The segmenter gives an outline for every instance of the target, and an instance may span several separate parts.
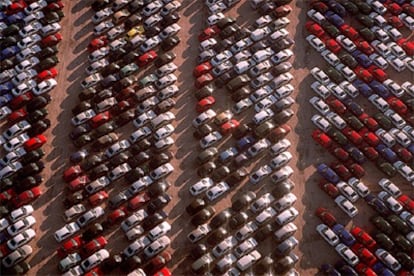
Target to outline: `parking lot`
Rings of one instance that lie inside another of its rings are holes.
[[[42,147],[45,151],[45,168],[42,174],[46,181],[40,185],[43,195],[33,203],[34,209],[36,238],[30,244],[35,250],[28,260],[32,267],[28,275],[53,275],[57,273],[57,265],[60,259],[55,252],[59,246],[52,235],[65,224],[63,217],[64,208],[63,201],[67,193],[66,184],[62,179],[63,172],[70,167],[69,156],[77,150],[68,136],[73,128],[71,122],[72,108],[79,103],[78,95],[82,90],[80,84],[86,76],[85,69],[88,65],[88,45],[92,38],[93,25],[91,19],[94,13],[90,8],[92,0],[65,2],[64,12],[65,16],[61,22],[63,40],[59,45],[57,86],[52,93],[52,102],[47,106],[51,127],[45,132],[48,142]],[[370,232],[375,229],[368,219],[376,212],[361,200],[356,205],[360,211],[357,217],[350,219],[318,186],[321,177],[315,171],[315,165],[323,162],[330,163],[332,156],[312,139],[311,134],[315,128],[310,119],[317,112],[308,102],[315,94],[310,87],[314,80],[308,71],[316,66],[322,66],[326,61],[304,40],[308,34],[304,23],[309,19],[306,14],[309,8],[307,2],[294,1],[290,4],[294,10],[288,15],[290,23],[286,28],[296,43],[293,47],[294,57],[290,61],[294,67],[290,72],[294,77],[291,83],[295,89],[292,95],[296,103],[291,107],[295,114],[289,121],[292,131],[286,138],[293,144],[289,150],[293,157],[289,164],[295,170],[291,179],[296,184],[293,192],[298,199],[294,207],[301,213],[294,222],[298,228],[295,236],[300,242],[294,252],[301,258],[295,268],[302,275],[315,275],[322,264],[327,263],[333,264],[340,258],[318,234],[314,228],[322,222],[314,215],[316,208],[323,206],[332,212],[340,223],[348,227],[356,225]],[[193,246],[186,237],[194,228],[184,208],[195,198],[189,195],[189,187],[201,178],[197,174],[196,158],[200,151],[198,140],[193,137],[192,121],[198,114],[195,109],[196,103],[193,70],[197,64],[199,42],[197,37],[206,27],[205,21],[209,15],[203,1],[182,0],[179,12],[181,18],[178,23],[181,28],[178,35],[182,41],[172,51],[178,56],[173,62],[179,67],[175,73],[179,90],[174,111],[176,119],[173,123],[175,130],[173,137],[176,143],[169,149],[175,154],[171,163],[174,167],[174,172],[167,178],[172,184],[168,191],[173,200],[163,209],[169,213],[167,220],[172,226],[170,234],[172,260],[168,265],[173,275],[190,275],[192,260],[188,255]],[[261,194],[272,191],[271,181],[265,185],[253,185],[248,183],[232,190],[213,205],[217,213],[229,207],[234,200],[250,190]],[[251,25],[260,15],[252,10],[248,1],[240,1],[225,14],[236,18],[239,25],[243,27]],[[120,227],[108,227],[105,236],[108,240],[106,248],[112,254],[117,254],[129,245]],[[366,174],[363,179],[371,192],[377,193],[382,191],[376,182],[385,176],[372,163],[364,164]],[[216,102],[214,109],[221,111],[232,108],[233,103],[223,87],[217,90],[214,95]],[[408,70],[398,73],[389,69],[390,77],[400,83],[413,79],[414,74]],[[401,176],[396,176],[393,180],[404,194],[412,195],[412,189]],[[360,96],[358,103],[371,115],[375,110],[370,102]],[[260,243],[260,252],[264,255],[270,255],[274,248],[274,243]],[[133,129],[129,124],[119,130],[121,139],[128,139]],[[111,197],[128,187],[120,181],[109,193]],[[264,159],[247,166],[250,173],[265,163]],[[253,114],[250,110],[238,118],[243,122],[249,122]],[[151,69],[144,69],[145,74],[151,73]],[[225,141],[226,145],[230,146],[232,142]]]

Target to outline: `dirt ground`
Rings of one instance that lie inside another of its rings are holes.
[[[62,202],[65,194],[65,185],[61,178],[63,170],[69,166],[69,156],[75,149],[68,136],[72,128],[70,122],[71,110],[78,102],[77,96],[81,89],[79,84],[85,76],[84,69],[87,65],[87,45],[92,37],[92,12],[90,8],[91,0],[65,1],[65,17],[62,21],[62,32],[64,39],[60,45],[58,86],[52,93],[53,99],[49,109],[52,126],[46,134],[50,141],[46,146],[46,168],[44,173],[46,181],[43,185],[44,195],[34,203],[36,211],[35,216],[38,222],[35,226],[37,237],[31,245],[38,248],[28,261],[33,266],[28,275],[57,275],[57,265],[59,260],[56,254],[57,244],[53,237],[53,233],[65,224],[62,218],[64,209]],[[326,262],[333,262],[339,258],[318,235],[314,229],[319,222],[312,213],[317,207],[324,206],[332,210],[341,223],[348,224],[349,220],[317,186],[314,164],[330,158],[321,147],[316,146],[309,135],[313,128],[310,122],[310,117],[313,111],[307,100],[313,95],[309,87],[311,80],[308,75],[309,67],[324,62],[305,42],[306,3],[302,1],[292,1],[293,12],[289,17],[291,22],[287,29],[295,40],[293,70],[296,103],[293,108],[296,113],[289,123],[294,131],[288,137],[292,143],[291,152],[295,158],[289,164],[296,170],[292,180],[297,184],[294,192],[299,199],[295,206],[300,212],[300,216],[294,223],[300,228],[296,236],[301,243],[296,250],[301,259],[296,269],[303,275],[315,275],[319,265]],[[174,200],[166,207],[169,212],[169,221],[172,225],[172,241],[173,261],[171,267],[174,275],[190,275],[190,263],[186,256],[191,245],[186,239],[187,234],[193,229],[189,222],[189,218],[184,209],[192,199],[188,192],[188,187],[197,180],[194,162],[199,150],[197,141],[192,136],[191,121],[196,115],[192,72],[198,52],[198,35],[203,29],[208,15],[202,1],[183,0],[180,13],[182,17],[179,22],[181,43],[173,50],[177,55],[175,62],[179,68],[177,72],[180,90],[175,111],[177,117],[175,139],[176,143],[172,150],[175,154],[175,172],[168,178],[173,184],[169,191]],[[239,24],[246,25],[252,23],[259,15],[250,8],[247,0],[241,2],[227,13],[236,17]],[[111,253],[117,253],[128,245],[120,230],[114,230],[108,235],[111,236],[108,247]],[[228,207],[233,195],[251,188],[246,186],[239,191],[234,191],[214,206],[218,211]],[[363,214],[356,219],[357,224],[369,228],[367,220],[370,210],[365,204]],[[230,108],[233,102],[225,95],[221,95],[222,100],[218,109]],[[380,175],[373,179],[367,179],[369,186],[378,190],[373,180],[378,180]],[[273,244],[268,244],[269,249],[273,248]]]

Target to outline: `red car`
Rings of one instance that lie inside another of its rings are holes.
[[[337,224],[337,220],[336,219],[326,208],[320,207],[316,210],[316,212],[315,213],[317,217],[321,219],[321,221],[330,227],[332,227]]]
[[[358,263],[355,267],[355,270],[360,274],[358,275],[367,276],[377,276],[377,274],[368,266],[362,263]]]
[[[405,209],[414,214],[414,201],[407,195],[404,194],[400,196],[397,199],[403,206]]]
[[[143,270],[148,271],[149,275],[158,271],[162,268],[166,266],[171,260],[172,259],[171,255],[168,251],[164,251],[162,252],[150,260]],[[161,275],[166,275],[164,274],[158,274]]]
[[[88,47],[88,51],[91,52],[92,52],[98,49],[107,45],[108,43],[108,39],[106,35],[104,35],[99,37],[98,37],[94,39],[89,43]]]
[[[387,12],[389,12],[394,15],[399,15],[403,10],[403,8],[399,5],[396,3],[387,3],[389,4],[385,4],[386,9],[387,7]]]
[[[37,79],[40,81],[47,80],[45,79],[55,78],[58,74],[58,72],[56,68],[54,67],[51,68],[46,70],[41,71],[37,76]]]
[[[380,142],[380,141],[376,134],[370,131],[366,128],[364,128],[360,130],[359,133],[367,144],[373,147],[377,146]]]
[[[378,67],[374,65],[372,65],[367,68],[367,69],[372,75],[374,78],[380,82],[382,82],[388,79],[388,75],[383,70]]]
[[[409,3],[406,3],[402,5],[402,11],[400,12],[403,12],[411,16],[412,17],[414,17],[414,7],[413,5]]]
[[[42,134],[39,134],[34,137],[30,138],[29,140],[24,143],[24,147],[26,151],[32,151],[37,149],[47,142],[47,138]]]
[[[216,25],[209,27],[204,30],[198,37],[198,40],[201,42],[208,39],[213,37],[219,34],[220,30]]]
[[[340,176],[340,178],[346,181],[353,177],[353,176],[346,166],[341,163],[335,161],[333,162],[332,162],[330,167]]]
[[[363,167],[360,165],[356,163],[354,163],[349,166],[348,167],[349,171],[357,178],[360,179],[365,175],[365,171]]]
[[[391,108],[399,114],[401,115],[405,115],[408,111],[408,107],[406,106],[404,102],[401,101],[401,100],[394,96],[391,97],[387,99],[387,103],[389,104]]]
[[[387,23],[396,28],[402,28],[404,25],[400,18],[397,16],[389,14],[389,15],[384,16],[385,20],[386,18]]]
[[[41,42],[42,46],[46,47],[49,46],[53,46],[59,43],[63,38],[61,34],[60,33],[56,33],[48,36],[42,39]]]
[[[351,26],[347,24],[343,24],[343,25],[339,27],[340,31],[346,36],[353,41],[355,41],[359,38],[359,34],[357,30],[356,30]]]
[[[239,121],[235,119],[232,119],[227,122],[221,125],[220,128],[220,132],[224,135],[226,135],[232,133],[235,129],[239,127],[240,123]]]
[[[353,226],[351,230],[351,234],[356,238],[359,243],[371,250],[373,250],[376,246],[377,243],[376,242],[368,233],[361,228],[357,226]]]
[[[7,202],[16,196],[16,194],[13,188],[11,188],[7,190],[0,193],[0,203],[5,203]]]
[[[332,198],[336,198],[340,193],[337,187],[333,184],[329,182],[324,181],[326,180],[321,180],[319,183],[319,187],[325,192]]]
[[[97,267],[96,267],[84,274],[84,276],[103,276],[105,275],[102,271],[99,266]]]
[[[14,1],[9,5],[7,7],[7,14],[9,15],[17,13],[24,10],[27,6],[26,2],[23,0],[16,0],[18,1]]]
[[[83,241],[80,235],[78,235],[71,238],[71,239],[63,243],[57,252],[58,256],[62,258],[66,257],[67,255],[75,252],[81,248],[84,242]]]
[[[149,51],[138,57],[137,62],[138,66],[142,67],[147,65],[151,62],[155,60],[158,56],[156,52],[152,50]]]
[[[170,270],[166,267],[163,268],[155,273],[153,276],[171,276],[172,274]]]
[[[100,204],[104,201],[109,197],[106,191],[100,191],[92,195],[88,198],[89,203],[93,206],[96,206]]]
[[[340,147],[335,147],[331,152],[337,159],[343,162],[347,162],[345,161],[349,160],[349,153],[347,151]]]
[[[379,125],[377,121],[371,117],[366,113],[362,113],[358,118],[370,131],[376,131],[379,127]]]
[[[324,3],[320,1],[316,1],[316,2],[311,3],[311,7],[315,10],[323,14],[330,9],[329,8],[325,3]]]
[[[71,181],[75,179],[76,177],[80,176],[83,172],[80,166],[81,165],[75,165],[70,167],[64,171],[63,176],[64,181],[69,183]]]
[[[83,189],[90,181],[89,177],[86,175],[82,175],[78,177],[71,181],[70,182],[68,185],[69,190],[73,191],[77,191]]]
[[[333,142],[331,138],[319,129],[315,129],[312,133],[312,138],[319,144],[325,148],[329,148],[332,146]]]
[[[28,112],[24,109],[26,108],[21,108],[19,109],[14,111],[10,114],[8,116],[8,122],[16,122],[21,120],[25,118],[28,114]]]
[[[377,160],[379,157],[379,153],[374,149],[376,148],[370,147],[364,147],[360,149],[366,157],[371,161]]]
[[[122,220],[126,218],[127,214],[127,211],[125,207],[121,207],[111,212],[108,216],[108,217],[107,221],[112,225],[117,224],[122,221]]]
[[[405,38],[402,38],[397,41],[397,44],[403,48],[407,55],[414,55],[414,42],[412,41],[410,41]]]
[[[405,148],[398,144],[395,144],[392,149],[398,156],[401,160],[407,163],[409,163],[413,161],[413,157],[412,153]]]
[[[196,111],[200,113],[203,112],[208,109],[212,107],[215,103],[216,102],[214,97],[212,96],[207,96],[199,101],[196,106]]]
[[[87,243],[83,246],[83,250],[86,256],[88,256],[99,250],[103,248],[107,245],[108,242],[107,241],[103,236],[100,236]]]
[[[107,122],[111,119],[111,116],[109,111],[105,111],[98,114],[91,118],[88,122],[92,128],[96,128],[101,125]]]
[[[147,192],[142,192],[130,199],[128,203],[128,208],[131,210],[135,210],[143,206],[143,205],[151,200],[151,198]]]
[[[325,39],[325,43],[324,41],[326,48],[327,48],[332,52],[336,54],[338,54],[342,49],[342,48],[337,42],[335,39],[330,38],[326,40]]]
[[[320,38],[325,36],[325,32],[322,27],[318,24],[312,21],[309,21],[305,23],[305,27],[307,30],[309,32]]]
[[[363,139],[360,134],[351,128],[349,127],[345,127],[341,132],[353,143],[356,145],[361,144],[363,141]]]
[[[346,106],[339,100],[333,97],[327,100],[327,103],[331,109],[340,115],[344,114],[347,110]]]
[[[273,14],[275,17],[276,18],[284,17],[288,15],[292,12],[292,9],[290,5],[282,5],[273,10]]]
[[[58,2],[53,2],[49,4],[46,8],[48,10],[53,11],[62,10],[64,7],[64,5],[62,1],[56,1]]]
[[[29,102],[34,98],[33,94],[30,92],[28,92],[26,93],[14,98],[9,104],[9,107],[14,110],[21,108]]]
[[[355,243],[355,244],[351,246],[351,250],[360,258],[360,260],[369,266],[371,266],[377,262],[377,258],[366,248],[361,244],[359,243]]]
[[[209,74],[211,73],[206,73],[197,78],[194,85],[195,85],[196,88],[199,89],[212,82],[214,79],[213,75]]]
[[[193,71],[193,76],[197,78],[206,73],[207,73],[213,68],[210,62],[208,61],[205,62],[195,67]]]
[[[355,42],[356,47],[361,51],[367,55],[370,55],[376,51],[371,47],[370,43],[364,40],[359,40]]]
[[[354,71],[358,78],[360,78],[362,80],[367,83],[371,82],[373,79],[373,77],[371,73],[366,69],[360,66],[357,66],[354,70]]]
[[[29,203],[33,201],[38,198],[41,194],[42,193],[39,187],[33,187],[32,189],[25,191],[20,194],[11,200],[16,208]]]
[[[11,253],[13,252],[8,248],[8,247],[6,243],[2,243],[4,244],[0,244],[0,258],[2,258],[10,254]]]

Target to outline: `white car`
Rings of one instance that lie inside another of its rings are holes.
[[[371,42],[371,46],[384,58],[387,59],[388,56],[391,55],[391,51],[387,46],[386,44],[378,40],[375,40]]]
[[[148,17],[160,11],[163,6],[163,2],[162,2],[159,0],[154,0],[156,1],[152,1],[143,8],[142,13],[145,17]]]
[[[261,211],[255,218],[255,222],[259,225],[263,225],[268,222],[271,218],[276,216],[277,212],[273,207],[269,206]]]
[[[86,73],[89,75],[93,74],[97,72],[98,72],[104,68],[110,64],[108,63],[110,63],[108,59],[101,59],[92,63],[88,66],[85,69]]]
[[[208,38],[210,39],[207,39],[201,42],[199,46],[199,51],[201,52],[205,52],[203,51],[209,50],[214,47],[217,43],[217,40],[213,38]]]
[[[327,225],[323,224],[319,224],[318,226],[317,224],[316,230],[328,244],[332,246],[336,246],[340,242],[339,238],[332,229],[330,229]]]
[[[161,237],[150,244],[149,246],[144,249],[144,253],[146,258],[149,259],[156,255],[165,249],[169,246],[171,242],[169,238],[167,236],[163,236]]]
[[[125,234],[128,240],[131,241],[138,239],[145,231],[141,225],[138,225],[134,227],[126,232]]]
[[[31,128],[31,124],[27,121],[26,120],[22,120],[18,122],[9,127],[6,131],[4,131],[2,135],[4,139],[9,140],[18,135],[26,131]]]
[[[315,36],[316,35],[311,34],[307,36],[306,39],[308,42],[316,51],[320,53],[323,52],[326,48],[326,47],[322,40]]]
[[[270,176],[273,183],[276,184],[286,180],[292,175],[294,171],[293,170],[290,166],[285,166],[280,169],[272,174]]]
[[[224,50],[224,51],[219,53],[213,57],[210,61],[211,65],[214,67],[215,67],[224,62],[229,60],[233,55],[231,51],[229,50]]]
[[[100,250],[94,253],[82,261],[80,265],[82,268],[84,272],[86,272],[101,264],[105,259],[109,258],[110,254],[109,253],[106,249],[100,249]]]
[[[67,274],[74,275],[82,274],[83,270],[80,268],[79,264],[82,260],[82,258],[79,253],[73,253],[69,254],[64,258],[59,261],[58,267],[61,272],[66,272],[68,273],[62,274],[66,276]],[[77,273],[78,271],[79,269],[79,273]],[[71,271],[69,270],[74,269]]]
[[[80,203],[78,204],[76,204],[71,207],[64,212],[64,220],[67,222],[71,221],[72,219],[77,217],[87,211],[84,205]]]
[[[130,244],[123,250],[123,254],[127,257],[131,257],[131,256],[135,255],[141,251],[150,244],[151,244],[151,240],[146,236],[145,235],[140,237]]]
[[[253,158],[263,152],[271,146],[271,142],[267,139],[265,138],[263,138],[259,140],[258,141],[248,148],[247,153],[251,158]]]
[[[232,112],[236,114],[239,114],[246,110],[251,106],[253,105],[252,99],[251,101],[250,98],[245,98],[239,101],[235,104],[234,104],[232,108]]]
[[[380,261],[382,262],[393,271],[397,271],[401,269],[401,265],[393,255],[392,255],[387,251],[381,248],[375,251],[375,254]]]
[[[8,220],[6,219],[8,218],[1,218],[0,221],[0,231],[2,231],[7,228],[10,224]]]
[[[14,150],[10,152],[7,153],[4,157],[0,159],[0,168],[4,167],[16,161],[26,154],[27,153],[25,149],[23,147],[19,147]],[[0,141],[2,141],[3,143],[3,141],[0,137]]]
[[[388,63],[386,59],[380,55],[376,53],[374,53],[369,56],[370,60],[372,60],[375,65],[384,70],[386,70],[388,67]]]
[[[313,77],[322,84],[324,85],[328,85],[330,82],[330,80],[328,76],[324,71],[317,67],[315,67],[310,71]]]
[[[57,82],[55,79],[51,78],[43,81],[37,84],[37,86],[32,89],[33,94],[38,95],[40,95],[46,93],[50,91],[57,86]]]
[[[152,171],[151,171],[149,175],[153,180],[157,180],[161,178],[165,177],[172,173],[174,170],[174,168],[169,162],[158,167]]]
[[[191,186],[189,190],[191,194],[191,195],[195,196],[204,192],[214,185],[214,183],[212,179],[208,177],[204,177],[206,178],[203,178]]]
[[[297,197],[292,193],[288,193],[276,201],[275,201],[273,205],[274,209],[278,212],[281,212],[288,208],[292,207],[296,202],[297,201]]]
[[[384,129],[380,128],[379,129],[375,131],[375,133],[382,142],[387,146],[391,148],[392,147],[396,144],[396,141],[394,137],[386,131]]]
[[[414,170],[409,166],[405,163],[401,161],[398,161],[393,164],[394,167],[403,178],[409,182],[412,183],[414,182]]]
[[[37,83],[33,79],[29,79],[25,81],[21,83],[20,83],[15,87],[11,90],[11,93],[16,97],[23,94],[36,87]]]
[[[130,171],[131,169],[130,165],[126,162],[122,164],[121,164],[114,168],[112,170],[108,175],[108,177],[110,180],[112,182],[120,178]]]
[[[279,154],[270,161],[270,166],[272,169],[273,170],[277,170],[281,168],[287,164],[292,158],[293,157],[291,153],[287,151],[286,151]]]
[[[107,56],[110,52],[110,48],[107,46],[103,47],[102,47],[94,51],[88,56],[88,60],[91,62],[93,62],[101,59]]]
[[[208,122],[215,118],[216,114],[215,110],[209,109],[200,114],[192,121],[192,125],[196,128],[197,128],[203,124]]]
[[[102,79],[103,81],[103,76],[99,73],[94,73],[85,78],[81,83],[81,87],[84,89],[86,89],[93,86],[97,85]]]
[[[110,179],[106,176],[103,176],[99,178],[94,180],[85,186],[85,189],[90,195],[95,193],[103,189],[111,183]]]
[[[332,82],[326,86],[333,95],[340,100],[344,100],[348,95],[347,94],[342,87]]]
[[[96,115],[95,111],[93,109],[89,109],[80,113],[73,117],[72,117],[71,121],[74,126],[77,126],[82,124],[89,120]]]
[[[385,100],[385,99],[380,96],[376,94],[372,94],[368,99],[376,108],[382,112],[385,112],[388,108],[389,110],[389,105]]]
[[[224,273],[227,268],[232,266],[237,260],[237,258],[234,254],[228,253],[230,254],[225,255],[217,262],[215,267],[220,273]],[[225,275],[229,275],[227,274],[222,274]]]
[[[257,42],[265,38],[271,34],[272,30],[270,27],[266,26],[261,28],[256,28],[255,30],[250,33],[250,38],[253,42]],[[284,31],[283,34],[285,34]]]
[[[335,202],[348,216],[352,218],[358,214],[358,209],[346,198],[342,195],[338,195],[335,199]]]
[[[326,17],[319,12],[314,9],[311,9],[307,11],[307,16],[319,24],[321,24],[327,20]]]
[[[351,185],[358,194],[360,197],[365,198],[370,192],[370,191],[366,185],[359,179],[354,177],[352,177],[348,180],[348,184]]]
[[[356,50],[356,46],[352,41],[352,40],[347,37],[343,35],[339,35],[335,38],[338,43],[350,53]]]
[[[261,258],[261,254],[257,250],[253,250],[253,251],[244,256],[237,261],[236,264],[237,268],[242,272],[247,270]]]
[[[121,228],[124,232],[125,233],[127,232],[145,219],[148,215],[148,213],[143,209],[141,209],[137,211],[124,220],[121,224]]]
[[[289,207],[289,208],[285,210],[278,214],[275,218],[276,223],[281,226],[282,226],[290,222],[292,222],[298,217],[299,213],[294,207]]]
[[[23,246],[17,249],[2,259],[2,264],[5,268],[9,268],[22,261],[31,255],[33,251],[32,247],[28,245],[23,245]]]
[[[14,174],[22,168],[23,166],[20,162],[16,161],[17,162],[11,163],[7,165],[3,168],[1,168],[0,173],[0,179],[8,177]]]
[[[391,134],[399,144],[405,148],[407,148],[412,142],[409,136],[404,132],[396,128],[393,128],[389,130],[389,134]]]
[[[32,214],[34,210],[32,206],[33,205],[24,205],[14,210],[9,214],[10,222],[13,223],[17,222],[19,220]]]
[[[405,13],[401,13],[399,16],[399,17],[402,21],[404,25],[412,31],[413,29],[414,31],[414,18],[411,16]]]
[[[28,243],[35,238],[36,234],[34,230],[32,229],[26,229],[26,230],[18,234],[9,240],[7,242],[7,246],[11,251],[15,250],[20,247]]]
[[[199,143],[201,148],[204,149],[209,147],[212,146],[220,141],[224,137],[217,131],[213,131],[213,132],[208,134],[205,136],[201,138]]]
[[[26,141],[30,139],[30,137],[25,133],[23,133],[13,138],[8,141],[3,145],[4,149],[8,152],[12,151],[17,148],[23,145]]]
[[[309,101],[314,108],[320,113],[325,116],[326,114],[330,112],[330,108],[329,107],[324,100],[318,97],[314,96]]]
[[[253,43],[253,41],[248,37],[246,37],[236,42],[230,49],[233,54],[236,54],[243,51],[244,50],[250,47]]]
[[[158,68],[155,73],[159,77],[157,78],[162,78],[162,77],[171,73],[175,72],[178,67],[172,62],[170,62]]]
[[[154,36],[149,38],[140,46],[140,50],[143,52],[146,52],[158,46],[162,41],[162,39],[157,35]]]
[[[163,222],[153,228],[148,232],[148,236],[151,241],[154,241],[167,234],[167,233],[171,231],[171,226],[168,222],[164,221]]]
[[[311,84],[311,89],[320,97],[325,100],[331,95],[331,93],[329,89],[323,84],[322,84],[318,81],[316,81]],[[328,80],[328,84],[330,81],[331,80]]]
[[[237,258],[240,258],[245,255],[249,253],[255,249],[258,245],[259,244],[252,236],[241,243],[234,249],[234,253]]]
[[[112,9],[110,7],[106,7],[106,8],[100,10],[96,12],[94,16],[92,18],[92,22],[95,24],[97,24],[101,22],[110,16],[114,13]]]
[[[132,133],[131,134],[129,138],[129,142],[132,144],[133,144],[148,137],[152,134],[152,132],[151,128],[147,127],[148,126],[144,126],[136,130]]]
[[[214,14],[226,11],[228,8],[226,4],[220,1],[210,6],[208,6],[210,15],[211,14]]]
[[[55,22],[53,23],[45,25],[47,26],[42,27],[40,31],[42,36],[44,37],[52,34],[56,33],[61,30],[61,25],[59,23]]]
[[[43,25],[38,21],[32,21],[31,23],[25,26],[20,30],[19,30],[18,34],[23,38],[29,35],[30,35],[34,34],[38,32],[42,29]]]
[[[114,27],[115,25],[112,21],[111,19],[104,21],[95,26],[93,30],[95,36],[98,36],[106,32],[110,29]]]
[[[408,56],[406,54],[402,47],[397,44],[398,43],[393,42],[389,42],[387,45],[390,49],[393,55],[397,57],[398,59],[403,60]],[[398,40],[400,39],[397,39],[394,41]],[[401,36],[401,33],[400,34]]]
[[[174,145],[174,141],[175,142],[173,138],[169,136],[169,137],[164,138],[160,140],[154,142],[153,147],[154,145],[155,150],[162,151],[164,149],[168,148],[173,145]]]
[[[274,116],[274,112],[269,108],[267,109],[262,110],[254,115],[252,120],[255,125],[259,125],[264,122],[270,120]]]
[[[207,236],[211,231],[211,227],[207,224],[203,224],[201,225],[200,225],[195,229],[188,234],[187,237],[187,238],[190,242],[195,243],[200,240]]]
[[[214,14],[210,15],[207,19],[207,23],[209,26],[213,26],[214,25],[220,20],[224,18],[226,16],[222,13],[221,12]]]
[[[257,224],[253,221],[250,221],[243,226],[236,232],[234,236],[240,241],[242,241],[244,240],[254,233],[255,233],[258,228]]]
[[[157,129],[153,135],[154,139],[158,141],[167,137],[168,137],[173,134],[173,133],[175,129],[173,125],[172,124],[168,124],[166,125],[161,127]]]
[[[406,92],[412,96],[414,95],[414,84],[410,83],[412,82],[407,81],[403,83],[402,84],[401,86],[405,91]]]
[[[206,193],[205,193],[209,201],[214,201],[225,193],[230,190],[230,186],[227,183],[223,181],[221,181],[207,190]]]
[[[298,229],[296,225],[293,223],[291,222],[286,224],[274,232],[274,236],[277,242],[281,242],[294,235]]]
[[[128,149],[130,146],[131,145],[128,140],[124,139],[113,144],[105,151],[105,155],[109,158],[110,158],[123,151]]]
[[[41,41],[42,37],[40,35],[36,34],[32,34],[32,35],[27,36],[20,40],[17,44],[18,47],[22,50],[26,48],[28,48],[32,46],[40,41]]]
[[[340,256],[349,264],[352,266],[354,266],[359,263],[359,259],[357,256],[349,247],[342,243],[339,243],[339,244],[335,246],[335,249]]]
[[[381,191],[378,195],[378,196],[385,204],[391,210],[395,213],[398,214],[403,211],[403,206],[392,196],[385,191]]]
[[[80,226],[78,227],[83,227],[88,224],[97,219],[103,216],[105,213],[103,208],[99,206],[96,207],[88,211],[82,215],[77,219],[77,224]]]
[[[151,120],[158,116],[157,115],[153,110],[150,110],[141,114],[133,120],[133,123],[136,128],[139,128],[143,126],[147,123],[151,122]]]
[[[403,211],[400,215],[401,219],[403,219],[412,229],[413,231],[414,229],[414,217],[411,213],[407,211]]]
[[[170,25],[165,28],[164,29],[159,35],[162,40],[164,40],[172,36],[177,34],[181,29],[181,27],[176,23]]]
[[[403,194],[402,193],[398,186],[397,186],[387,178],[381,178],[378,182],[378,184],[383,190],[387,192],[391,195],[395,197],[398,197]]]
[[[215,67],[211,70],[211,73],[214,77],[218,77],[228,71],[234,67],[231,61],[226,61],[222,63]]]
[[[155,82],[155,87],[159,90],[160,90],[175,83],[177,81],[177,77],[173,73],[169,73],[171,74],[166,75],[163,77],[159,79]]]
[[[250,183],[255,184],[259,183],[262,180],[268,176],[272,173],[272,168],[268,165],[265,164],[265,165],[260,166],[259,168],[249,175],[249,179]]]
[[[272,146],[271,145],[271,149],[270,153],[272,156],[276,156],[281,153],[289,149],[291,145],[291,143],[288,139],[284,138],[276,143]]]
[[[325,132],[328,132],[332,127],[331,123],[323,117],[320,115],[316,114],[311,117],[311,119],[312,123],[321,130]]]
[[[293,56],[293,52],[289,49],[285,49],[278,52],[274,55],[271,57],[271,61],[275,64],[273,65],[277,65],[283,62],[288,60]]]
[[[334,67],[340,63],[340,61],[336,54],[335,54],[329,50],[324,50],[321,54],[321,55],[328,63],[329,64]]]
[[[394,95],[400,98],[404,93],[404,90],[399,84],[394,81],[390,79],[388,79],[383,82],[383,83]]]
[[[72,222],[67,224],[58,230],[54,233],[55,240],[59,243],[65,240],[76,233],[80,231],[80,228],[76,222]]]
[[[217,258],[219,258],[230,251],[231,249],[237,245],[238,241],[234,236],[231,235],[227,237],[215,246],[212,250],[213,255]]]
[[[347,125],[344,119],[340,116],[334,112],[330,112],[326,115],[326,119],[333,125],[337,128],[341,130],[345,128]]]
[[[275,199],[272,194],[268,193],[265,193],[257,199],[251,204],[250,209],[252,212],[256,214],[269,207],[273,203]]]

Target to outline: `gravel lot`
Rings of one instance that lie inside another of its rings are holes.
[[[36,250],[29,261],[33,267],[29,275],[56,275],[58,259],[56,252],[58,245],[53,237],[53,233],[64,224],[62,217],[64,209],[62,202],[65,194],[65,185],[61,177],[63,170],[69,166],[69,156],[75,149],[68,136],[72,128],[70,122],[71,110],[78,102],[77,94],[81,91],[80,83],[85,76],[84,69],[87,65],[87,45],[92,37],[92,12],[90,8],[91,0],[65,1],[65,17],[61,22],[64,39],[60,45],[58,87],[54,89],[52,103],[48,106],[52,125],[46,134],[49,140],[45,148],[47,154],[44,175],[47,180],[44,184],[42,197],[34,203],[37,237],[32,243]],[[296,236],[300,241],[297,253],[301,259],[296,269],[303,275],[315,275],[318,266],[324,262],[333,262],[339,258],[318,235],[314,229],[319,222],[312,213],[317,207],[324,206],[332,210],[341,223],[346,224],[350,221],[317,186],[313,164],[328,159],[324,149],[315,145],[309,134],[313,128],[310,122],[310,117],[314,112],[308,101],[313,94],[309,88],[311,82],[307,68],[324,62],[305,42],[306,3],[302,1],[293,1],[291,5],[294,9],[289,18],[291,22],[288,28],[292,38],[296,40],[294,67],[293,71],[296,103],[293,108],[296,113],[289,123],[294,131],[288,137],[292,143],[291,152],[294,157],[290,164],[296,171],[292,179],[297,184],[294,192],[299,199],[295,206],[302,214],[295,222],[299,229]],[[192,199],[188,193],[188,187],[197,180],[194,161],[198,151],[198,142],[192,137],[191,121],[196,115],[192,72],[198,52],[198,34],[203,30],[207,13],[202,1],[183,0],[180,13],[183,18],[178,22],[182,29],[179,34],[182,42],[173,50],[177,55],[175,62],[179,68],[177,72],[180,91],[175,112],[177,118],[175,138],[176,144],[172,149],[175,154],[174,166],[176,170],[169,179],[173,185],[168,192],[174,199],[167,207],[170,216],[173,258],[171,267],[174,275],[189,275],[191,262],[184,257],[191,246],[185,238],[193,228],[184,209]],[[257,18],[258,14],[252,11],[246,0],[231,9],[227,14],[237,17],[237,22],[241,25],[248,25]],[[120,230],[110,232],[109,249],[111,253],[117,253],[128,245]],[[363,211],[354,222],[370,231],[367,220],[372,208],[359,205]],[[364,180],[374,192],[378,190],[376,182],[381,176],[371,174],[370,178]],[[228,206],[232,197],[237,192],[233,192],[215,206],[218,212]],[[223,88],[223,95],[219,97],[223,109],[231,107],[231,100],[227,97]],[[408,191],[408,185],[404,184],[402,191]],[[377,170],[368,166],[367,170],[373,172]],[[242,187],[240,192],[246,191],[247,187]],[[269,249],[274,247],[269,243]]]

